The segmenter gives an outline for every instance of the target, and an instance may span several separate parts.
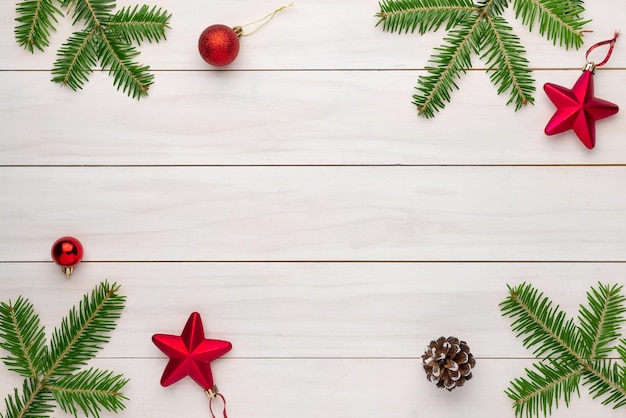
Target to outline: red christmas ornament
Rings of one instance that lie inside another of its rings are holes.
[[[222,356],[232,349],[232,344],[228,341],[205,339],[201,317],[199,313],[193,312],[190,316],[180,336],[176,335],[158,334],[153,335],[152,340],[157,347],[170,358],[161,378],[161,385],[165,387],[177,382],[187,376],[191,378],[205,390],[205,394],[211,399],[209,405],[212,416],[212,401],[218,395],[224,402],[224,417],[226,418],[225,400],[214,383],[210,362]]]
[[[61,266],[63,271],[68,278],[73,272],[73,268],[82,260],[83,254],[83,247],[79,240],[70,236],[65,236],[55,241],[51,249],[51,255],[55,263]]]
[[[291,2],[290,4],[282,7],[267,15],[263,18],[249,24],[241,26],[236,26],[232,28],[222,24],[218,24],[212,25],[203,30],[198,41],[198,47],[201,57],[208,63],[214,66],[225,66],[233,62],[238,55],[240,48],[240,37],[250,35],[272,19],[275,14],[293,5]],[[243,27],[258,23],[261,24],[251,32],[244,34]]]
[[[612,39],[593,45],[587,52],[587,58],[592,50],[601,45],[610,44],[610,49],[605,59],[599,65],[588,61],[583,69],[583,73],[579,78],[572,89],[550,83],[544,84],[544,90],[557,109],[555,113],[545,128],[546,135],[555,135],[572,129],[588,149],[594,148],[596,140],[595,122],[618,113],[619,108],[616,104],[594,97],[594,90],[593,76],[596,68],[603,65],[608,61],[619,33],[616,32]]]
[[[221,24],[217,24],[207,27],[201,34],[198,43],[199,52],[203,59],[208,63],[215,66],[224,66],[229,64],[235,60],[239,52],[240,46],[239,38],[242,32]]]

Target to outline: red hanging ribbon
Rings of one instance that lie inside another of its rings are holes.
[[[607,63],[613,51],[613,49],[617,39],[620,35],[619,31],[615,31],[612,39],[607,40],[597,43],[593,45],[587,50],[586,54],[586,58],[587,62],[589,62],[588,58],[590,53],[597,47],[609,44],[610,46],[606,56],[602,62],[595,64],[595,67],[600,67]]]
[[[226,401],[223,395],[219,393],[217,393],[209,399],[209,407],[211,414],[212,418],[216,418],[212,408],[212,403],[215,397],[219,396],[222,400],[223,404],[223,418],[228,418],[226,410]]]

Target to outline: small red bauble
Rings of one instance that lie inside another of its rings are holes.
[[[240,47],[239,36],[241,32],[227,26],[221,24],[217,24],[207,27],[201,34],[198,43],[199,52],[203,59],[208,63],[215,66],[224,66],[233,62],[238,55]]]
[[[217,24],[207,27],[201,34],[198,41],[198,45],[199,53],[206,62],[214,66],[225,66],[233,62],[238,55],[240,47],[239,37],[244,36],[248,36],[255,32],[261,27],[267,23],[278,13],[294,5],[291,3],[275,10],[264,17],[254,22],[241,26],[229,27],[222,24]],[[243,27],[257,24],[256,28],[250,32],[244,34]]]
[[[55,263],[61,266],[64,273],[69,277],[73,271],[73,267],[77,265],[82,260],[83,254],[83,247],[79,240],[70,236],[65,236],[55,241],[50,252]]]

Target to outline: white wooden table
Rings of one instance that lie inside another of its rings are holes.
[[[573,315],[589,286],[599,281],[626,284],[626,118],[621,114],[597,123],[597,148],[589,152],[572,133],[547,138],[542,131],[554,108],[540,89],[546,81],[572,86],[580,73],[586,47],[624,28],[624,0],[587,1],[587,15],[594,20],[582,51],[563,51],[515,22],[514,27],[526,46],[537,83],[536,105],[515,113],[496,92],[483,71],[471,71],[463,78],[451,104],[433,120],[419,119],[411,102],[415,82],[444,33],[416,36],[388,34],[375,27],[376,0],[301,0],[253,36],[243,39],[240,57],[224,72],[207,67],[196,52],[197,35],[210,23],[246,24],[282,4],[268,1],[155,1],[173,14],[167,43],[143,46],[139,60],[155,69],[156,80],[149,97],[137,102],[116,91],[105,73],[94,73],[83,91],[76,93],[48,82],[56,50],[70,32],[69,18],[54,36],[49,51],[32,55],[18,47],[13,38],[14,1],[0,3],[0,299],[26,296],[36,305],[50,330],[83,294],[104,278],[120,282],[128,305],[110,343],[92,363],[130,376],[128,409],[120,417],[210,416],[202,390],[188,379],[166,389],[158,383],[167,360],[150,341],[152,333],[179,333],[192,310],[202,313],[207,337],[232,341],[234,350],[212,365],[216,382],[226,397],[232,418],[514,417],[504,389],[533,362],[498,311],[498,305],[506,296],[506,285],[528,281],[540,287]],[[452,334],[468,341],[477,359],[474,381],[451,394],[427,383],[418,359],[429,340]],[[626,107],[626,39],[617,42],[612,60],[595,77],[597,95]],[[85,245],[85,260],[68,281],[49,258],[50,245],[61,235],[77,235]],[[624,417],[624,411],[614,411],[589,398],[582,389],[582,396],[554,417]],[[0,364],[0,395],[7,394],[22,381]]]

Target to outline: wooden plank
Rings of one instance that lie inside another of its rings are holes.
[[[423,348],[433,338],[452,335],[465,339],[478,358],[532,358],[532,353],[525,349],[510,329],[510,320],[502,318],[498,306],[507,296],[507,286],[530,282],[552,299],[571,317],[577,317],[579,305],[586,302],[586,292],[598,282],[626,284],[626,264],[508,263],[82,263],[69,280],[51,263],[0,263],[1,301],[14,300],[20,295],[28,297],[35,306],[49,332],[81,297],[104,278],[120,283],[128,304],[111,341],[101,354],[105,357],[156,357],[159,353],[149,341],[154,333],[180,334],[190,312],[197,311],[202,315],[207,337],[232,341],[234,346],[229,358],[413,358],[421,355]]]
[[[497,95],[487,76],[479,72],[468,73],[460,82],[460,91],[454,93],[453,102],[433,120],[418,119],[411,97],[418,73],[414,72],[247,72],[211,74],[200,72],[160,72],[150,98],[137,103],[116,91],[105,74],[94,74],[92,82],[79,94],[49,83],[47,73],[0,72],[0,125],[4,129],[0,144],[0,165],[195,164],[586,164],[620,164],[624,162],[626,119],[618,115],[597,123],[597,146],[592,152],[586,149],[572,131],[553,137],[544,136],[543,129],[555,110],[542,91],[536,92],[537,103],[516,113],[505,105],[507,97]],[[626,95],[626,71],[599,71],[596,77],[596,91],[599,96],[615,102]],[[580,72],[576,71],[536,71],[538,89],[546,81],[572,86]]]
[[[166,44],[142,45],[139,60],[158,71],[150,97],[138,103],[115,91],[106,75],[98,72],[79,94],[49,82],[55,51],[73,29],[65,18],[48,51],[32,55],[16,46],[13,36],[15,2],[0,2],[0,129],[0,300],[30,297],[49,332],[85,292],[105,277],[122,283],[128,305],[110,343],[91,364],[130,376],[128,417],[209,416],[206,397],[189,379],[165,390],[157,384],[167,359],[149,342],[153,332],[179,333],[191,310],[202,313],[208,337],[232,340],[235,349],[213,365],[217,383],[228,398],[230,417],[463,417],[500,418],[514,415],[502,390],[532,362],[497,307],[506,295],[506,285],[529,281],[543,290],[570,315],[575,315],[587,289],[598,281],[626,284],[626,202],[620,193],[625,182],[626,120],[619,115],[598,123],[598,147],[589,153],[571,133],[547,139],[542,130],[554,109],[540,89],[545,81],[571,86],[578,76],[586,48],[621,26],[626,9],[625,1],[586,2],[593,31],[581,51],[564,51],[514,22],[537,78],[537,105],[514,114],[483,73],[475,70],[462,79],[450,105],[432,121],[418,119],[410,102],[414,84],[444,33],[417,36],[387,34],[374,27],[378,2],[302,0],[252,37],[243,39],[241,57],[226,71],[213,71],[198,58],[195,42],[201,29],[212,23],[240,24],[256,19],[278,5],[255,1],[217,2],[157,0],[174,15]],[[466,338],[479,359],[475,380],[453,395],[427,384],[418,360],[425,344],[441,334]],[[626,42],[619,41],[609,64],[595,78],[598,96],[618,103],[626,94]],[[86,246],[86,260],[68,281],[49,259],[50,243],[63,234],[76,234]],[[583,388],[583,398],[554,413],[553,418],[623,417],[623,410],[614,411],[587,397]],[[22,380],[0,363],[0,394],[9,394]],[[575,165],[582,167],[490,167],[477,165]],[[118,0],[118,6],[135,4],[137,0]],[[426,167],[371,167],[406,164]]]
[[[441,45],[445,32],[431,33],[421,36],[390,34],[375,27],[377,20],[374,16],[379,10],[377,2],[364,3],[358,0],[299,0],[294,7],[276,17],[273,22],[252,36],[242,38],[240,56],[228,69],[236,70],[263,69],[395,69],[424,68],[434,48]],[[284,3],[247,0],[220,3],[170,0],[160,0],[146,3],[160,6],[173,13],[167,43],[142,45],[139,61],[159,70],[215,70],[203,62],[197,51],[197,40],[202,30],[211,24],[222,23],[231,26],[245,24],[259,18]],[[586,3],[586,15],[594,20],[587,28],[595,32],[585,35],[586,44],[582,51],[570,51],[554,46],[536,32],[531,33],[516,20],[512,10],[507,11],[506,17],[527,48],[529,61],[534,68],[580,68],[584,62],[584,50],[592,44],[610,37],[614,28],[621,28],[626,10],[623,0],[606,0]],[[69,17],[61,21],[58,32],[52,34],[50,48],[45,52],[32,54],[18,47],[13,36],[15,2],[1,2],[0,7],[0,48],[3,52],[0,70],[29,69],[47,70],[52,67],[58,48],[77,27],[71,28]],[[626,68],[626,44],[618,42],[616,52],[607,67]],[[118,7],[137,4],[135,0],[118,0]],[[475,65],[484,68],[484,64],[476,58]]]
[[[50,243],[65,233],[82,237],[88,249],[87,261],[239,261],[321,260],[514,261],[625,261],[626,201],[617,192],[626,181],[626,167],[267,167],[62,167],[34,168],[3,168],[0,173],[3,182],[0,203],[3,237],[0,243],[0,261],[47,261]]]
[[[341,359],[331,360],[308,359],[288,360],[256,359],[231,359],[227,357],[214,362],[212,367],[216,383],[227,399],[228,416],[268,418],[297,416],[304,418],[315,418],[328,415],[347,418],[424,416],[486,418],[514,417],[510,401],[503,392],[510,380],[521,374],[531,363],[523,360],[482,360],[477,363],[473,379],[463,388],[450,393],[436,388],[426,380],[417,359],[403,360]],[[147,359],[121,358],[96,360],[91,362],[95,366],[124,374],[131,379],[124,392],[130,399],[122,416],[209,416],[208,401],[198,386],[188,379],[167,388],[161,388],[158,384],[166,359]],[[553,418],[580,418],[592,416],[607,418],[623,417],[623,411],[602,406],[599,400],[591,400],[583,387],[580,398],[574,396],[568,409],[563,405],[553,414]],[[0,372],[0,393],[7,393],[22,382],[3,368]],[[56,411],[54,417],[70,417]],[[114,414],[102,414],[103,418],[118,416]]]

